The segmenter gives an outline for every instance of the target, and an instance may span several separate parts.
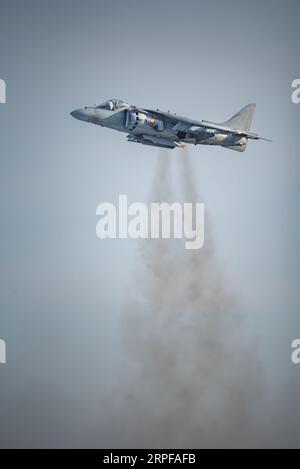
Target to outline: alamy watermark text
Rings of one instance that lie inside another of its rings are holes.
[[[298,365],[300,364],[300,339],[296,339],[292,341],[291,347],[293,351],[291,355],[291,359],[293,364]]]
[[[105,202],[99,204],[96,210],[96,215],[101,216],[97,223],[96,230],[97,238],[104,239],[108,238],[113,239],[119,238],[124,239],[129,238],[136,239],[140,238],[145,239],[149,238],[154,239],[185,239],[185,249],[201,249],[204,243],[204,203],[183,203],[175,202],[170,204],[165,202],[159,203],[151,203],[149,209],[146,204],[136,202],[128,205],[127,195],[121,194],[119,197],[119,202],[118,207],[111,203]]]
[[[294,104],[299,104],[300,102],[300,79],[294,79],[291,86],[294,91],[292,92],[291,99]]]
[[[6,102],[6,84],[4,80],[2,79],[0,79],[0,104],[5,104]]]
[[[4,340],[0,339],[0,365],[2,364],[6,364],[6,344]]]

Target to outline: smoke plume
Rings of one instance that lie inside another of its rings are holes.
[[[254,365],[247,351],[241,343],[239,325],[242,319],[238,313],[238,302],[218,268],[216,261],[210,220],[205,211],[205,246],[199,250],[185,250],[182,240],[142,240],[140,246],[140,256],[135,279],[135,295],[127,302],[123,328],[127,357],[131,365],[132,377],[124,405],[127,410],[119,417],[120,445],[134,447],[234,447],[255,445],[257,430],[254,425],[256,420],[255,403],[259,387]],[[175,180],[173,170],[174,155],[162,151],[158,159],[150,198],[152,202],[171,202],[175,191],[171,183]],[[188,152],[181,152],[179,156],[179,174],[181,182],[181,193],[176,192],[176,201],[180,198],[186,202],[201,202],[194,180]]]

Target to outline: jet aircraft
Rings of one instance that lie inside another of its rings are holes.
[[[83,107],[70,113],[74,118],[94,124],[127,133],[127,140],[131,142],[171,149],[178,147],[182,148],[187,144],[218,145],[225,148],[241,152],[245,151],[249,139],[270,141],[250,131],[256,104],[249,104],[242,109],[227,121],[220,123],[204,120],[199,121],[163,111],[138,107],[131,105],[120,99],[111,99],[99,105]]]

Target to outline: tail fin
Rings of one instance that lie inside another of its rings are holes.
[[[224,126],[234,129],[242,130],[246,131],[250,131],[251,126],[254,114],[256,108],[256,104],[248,104],[231,118],[222,124]]]

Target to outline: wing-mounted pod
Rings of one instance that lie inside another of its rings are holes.
[[[135,135],[129,134],[127,137],[127,141],[134,143],[139,143],[145,145],[154,146],[164,148],[173,149],[177,147],[180,148],[184,148],[185,144],[181,142],[172,140],[171,139],[163,138],[159,136],[141,135]]]

